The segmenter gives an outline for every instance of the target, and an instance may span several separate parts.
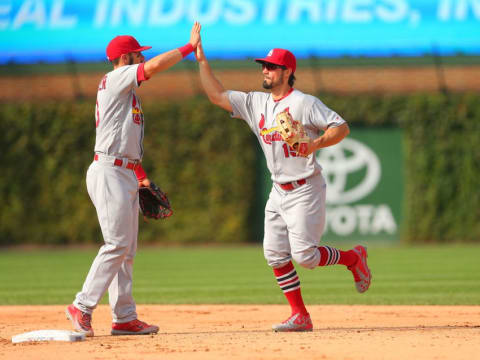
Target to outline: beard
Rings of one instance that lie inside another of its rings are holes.
[[[273,82],[268,83],[267,80],[264,80],[262,85],[264,89],[272,89],[273,87]]]
[[[128,55],[129,55],[129,61],[128,65],[133,65],[134,59],[133,60],[133,56],[130,52]]]

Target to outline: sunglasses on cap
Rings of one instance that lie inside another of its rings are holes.
[[[275,70],[279,68],[284,70],[288,69],[285,66],[274,64],[266,62],[263,62],[262,65],[262,69],[266,69],[265,68],[269,71],[271,71]]]

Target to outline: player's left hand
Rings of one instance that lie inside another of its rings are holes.
[[[149,181],[149,187],[140,187],[139,192],[139,205],[140,209],[144,216],[145,221],[148,218],[159,219],[163,219],[168,217],[172,215],[173,213],[169,200],[166,193],[165,193],[157,186],[153,182]],[[144,181],[141,183],[145,183]]]

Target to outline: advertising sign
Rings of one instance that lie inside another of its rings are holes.
[[[337,239],[348,238],[358,240],[395,240],[399,239],[402,216],[403,186],[403,164],[401,140],[401,130],[393,129],[352,129],[351,135],[335,146],[323,149],[318,152],[317,160],[323,168],[322,172],[327,184],[327,224],[324,237],[328,239]]]
[[[480,0],[0,0],[0,63],[74,60],[79,61],[92,61],[105,60],[105,47],[114,36],[128,34],[135,36],[141,44],[149,45],[154,48],[146,56],[184,45],[188,40],[192,21],[199,21],[203,26],[204,47],[208,55],[216,58],[233,59],[265,55],[271,48],[278,47],[290,49],[299,58],[314,56],[384,56],[437,54],[480,54]]]

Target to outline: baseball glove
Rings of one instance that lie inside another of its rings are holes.
[[[275,119],[277,126],[262,132],[262,136],[266,133],[274,131],[278,131],[284,141],[299,154],[305,153],[311,140],[307,135],[305,130],[303,126],[300,122],[293,119],[291,115],[288,111],[282,111],[276,115]]]
[[[139,190],[139,205],[142,212],[145,218],[161,219],[169,217],[173,214],[170,204],[166,194],[156,185],[151,181],[149,187],[141,187]]]

